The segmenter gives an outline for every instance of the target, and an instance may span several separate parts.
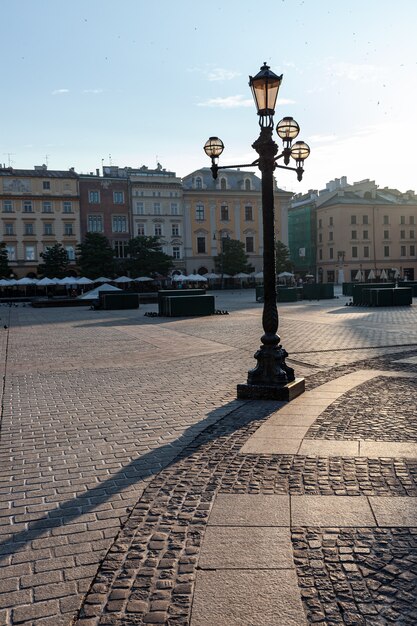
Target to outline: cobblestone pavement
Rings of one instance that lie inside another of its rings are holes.
[[[416,496],[417,461],[413,459],[365,459],[246,455],[237,455],[244,440],[280,405],[272,402],[244,402],[235,400],[235,388],[254,364],[253,355],[259,344],[262,307],[253,302],[253,291],[217,295],[216,307],[230,310],[230,315],[176,320],[144,317],[143,313],[156,307],[147,304],[138,311],[93,312],[88,309],[43,309],[0,307],[0,317],[8,326],[0,336],[1,363],[3,368],[0,495],[0,549],[2,572],[0,583],[0,624],[69,625],[80,608],[79,624],[189,623],[198,554],[211,504],[217,493],[275,493]],[[395,359],[417,354],[416,307],[381,311],[349,310],[342,299],[327,302],[282,306],[280,332],[298,374],[307,376],[309,389],[359,366],[415,371],[416,365],[394,363]],[[411,394],[411,381],[402,381],[406,394]],[[406,427],[413,428],[411,415]]]

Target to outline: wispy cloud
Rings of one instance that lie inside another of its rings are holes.
[[[241,75],[240,73],[235,71],[222,68],[215,68],[212,70],[208,71],[207,76],[209,81],[222,81],[231,80],[236,77]]]
[[[100,88],[95,88],[97,89],[85,89],[84,88],[83,93],[90,94],[98,94],[103,93],[104,90]]]
[[[52,95],[58,95],[65,94],[69,93],[69,89],[63,88],[61,89],[57,89],[53,91],[52,90]]]
[[[309,138],[310,141],[317,143],[326,143],[334,141],[338,139],[336,135],[325,135],[318,134],[314,135],[311,135]]]
[[[241,108],[252,107],[254,106],[254,102],[252,98],[247,98],[240,94],[232,96],[213,98],[207,100],[202,102],[198,103],[198,106],[210,107],[227,108]],[[295,103],[295,101],[288,99],[278,99],[277,106],[281,106]]]
[[[213,67],[207,66],[202,68],[200,67],[191,67],[186,70],[190,73],[197,73],[202,75],[210,81],[228,81],[242,75],[237,71],[219,67]]]
[[[242,95],[235,95],[221,98],[223,97],[214,98],[198,103],[198,106],[210,107],[227,108],[235,108],[248,107],[253,106],[253,99],[246,98]]]
[[[278,98],[277,102],[277,106],[283,106],[295,104],[295,101],[291,99],[279,98]]]
[[[352,81],[365,82],[374,81],[380,79],[381,75],[386,72],[385,68],[371,64],[365,63],[359,64],[347,62],[333,62],[328,65],[327,72],[332,77],[346,79]]]

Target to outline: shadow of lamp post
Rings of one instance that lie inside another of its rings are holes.
[[[264,333],[261,339],[261,346],[254,356],[257,361],[256,366],[248,372],[247,383],[237,385],[237,397],[244,399],[272,399],[289,401],[304,392],[305,382],[303,378],[295,378],[294,370],[286,364],[285,360],[288,354],[280,343],[280,338],[277,334],[278,326],[278,316],[276,286],[274,219],[274,186],[273,171],[277,168],[295,171],[300,182],[302,180],[304,162],[310,152],[309,146],[302,141],[292,142],[299,134],[299,124],[291,117],[284,117],[277,125],[276,130],[283,143],[282,153],[278,154],[278,146],[273,139],[273,135],[275,106],[282,78],[271,71],[265,62],[257,75],[250,78],[249,82],[258,112],[260,129],[260,135],[252,146],[259,156],[253,163],[246,164],[219,166],[218,159],[224,149],[224,143],[217,137],[210,137],[203,148],[212,161],[211,170],[215,180],[220,169],[258,166],[262,174],[262,205],[264,246],[263,263],[264,285],[264,303],[262,320]],[[294,159],[296,167],[288,167],[290,158]],[[276,163],[282,158],[285,165]]]

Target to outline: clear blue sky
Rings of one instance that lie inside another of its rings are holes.
[[[210,162],[201,148],[211,134],[222,138],[226,146],[221,164],[244,163],[257,158],[251,147],[258,134],[257,117],[248,85],[248,74],[255,74],[265,60],[276,73],[284,73],[275,120],[290,114],[301,124],[301,136],[313,149],[301,184],[292,172],[277,171],[279,187],[301,192],[311,188],[323,188],[328,180],[345,175],[350,183],[369,177],[382,186],[417,190],[415,154],[417,142],[416,106],[417,96],[417,2],[413,0],[264,0],[180,1],[108,0],[2,0],[0,49],[2,93],[0,135],[0,161],[18,168],[29,168],[47,161],[50,169],[66,169],[72,166],[79,172],[94,171],[110,161],[117,166],[155,166],[157,162],[183,176]]]

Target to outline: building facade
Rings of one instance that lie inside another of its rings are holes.
[[[244,244],[249,263],[259,272],[263,268],[263,247],[261,181],[254,173],[230,169],[220,171],[217,180],[213,180],[210,168],[205,167],[195,171],[183,178],[184,210],[186,228],[185,237],[185,253],[187,273],[201,273],[214,272],[214,259],[222,250],[222,239],[229,238],[239,240]],[[276,188],[274,193],[275,209],[275,237],[287,245],[287,207],[292,194]]]
[[[81,222],[81,239],[85,238],[86,233],[99,233],[106,236],[114,250],[116,258],[126,258],[128,242],[132,236],[131,231],[130,190],[127,177],[119,176],[118,169],[113,173],[110,168],[104,168],[102,177],[96,169],[96,175],[80,175],[79,182]]]
[[[182,180],[174,172],[165,170],[159,163],[156,169],[151,169],[145,166],[136,169],[132,168],[125,168],[130,184],[132,232],[133,236],[155,236],[160,238],[163,252],[173,257],[175,267],[180,270],[185,268],[184,251],[184,224]]]
[[[370,191],[360,192],[341,190],[317,208],[317,272],[319,280],[325,282],[341,282],[361,279],[366,281],[371,271],[377,279],[383,270],[389,278],[399,277],[414,280],[417,276],[417,197],[413,191],[402,194],[394,190],[376,188]]]
[[[2,240],[6,245],[10,267],[18,278],[36,274],[38,264],[42,262],[41,253],[56,243],[61,243],[67,251],[71,263],[75,264],[76,245],[80,242],[80,211],[78,177],[72,168],[67,171],[48,170],[46,164],[29,170],[0,167],[0,199]]]

